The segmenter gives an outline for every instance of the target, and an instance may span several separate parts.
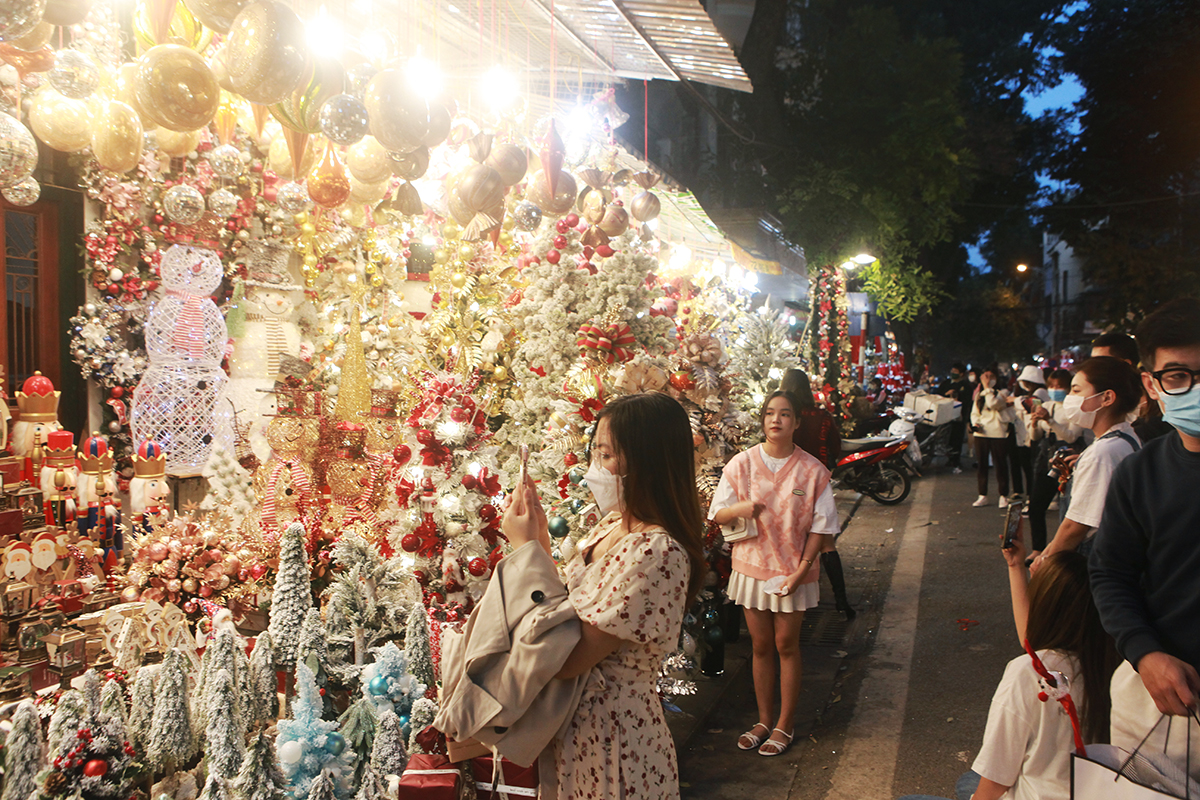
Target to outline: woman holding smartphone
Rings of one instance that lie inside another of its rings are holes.
[[[759,719],[757,724],[738,738],[738,747],[771,757],[783,754],[792,742],[802,671],[799,637],[804,611],[819,601],[817,557],[829,537],[839,532],[837,511],[830,485],[830,471],[792,441],[797,426],[799,401],[789,392],[777,391],[767,397],[760,414],[766,441],[734,457],[725,467],[710,509],[710,518],[725,526],[740,517],[756,527],[757,534],[732,545],[732,572],[727,593],[744,610],[753,650],[752,671]],[[778,716],[774,713],[777,655],[779,660],[780,708]]]

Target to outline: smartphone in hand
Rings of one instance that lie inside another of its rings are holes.
[[[517,484],[517,491],[522,490],[526,482],[528,469],[528,461],[530,453],[529,447],[526,443],[519,446],[520,468]]]
[[[1004,531],[1001,536],[1002,548],[1006,550],[1012,548],[1020,525],[1021,513],[1025,504],[1025,499],[1019,495],[1014,495],[1010,500],[1007,508]]]

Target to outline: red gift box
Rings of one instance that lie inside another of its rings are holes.
[[[413,754],[409,758],[406,768],[399,782],[399,798],[425,800],[459,800],[461,772],[448,759],[445,755],[427,754]]]
[[[477,795],[478,800],[519,800],[519,798],[536,798],[539,782],[537,762],[528,767],[522,767],[506,759],[501,759],[500,770],[494,774],[493,756],[485,756],[472,759],[473,774],[476,781]]]

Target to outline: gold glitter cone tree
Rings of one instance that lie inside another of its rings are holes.
[[[351,294],[352,305],[349,324],[345,340],[345,347],[334,414],[336,420],[350,422],[361,422],[371,409],[371,381],[364,354],[361,327],[361,311],[359,306],[363,293],[361,285],[357,283]]]

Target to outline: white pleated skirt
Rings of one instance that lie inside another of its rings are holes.
[[[783,596],[767,593],[765,589],[767,581],[755,579],[733,570],[726,591],[732,601],[743,608],[784,613],[802,611],[818,605],[820,592],[819,581],[808,582],[800,585],[793,595]]]

